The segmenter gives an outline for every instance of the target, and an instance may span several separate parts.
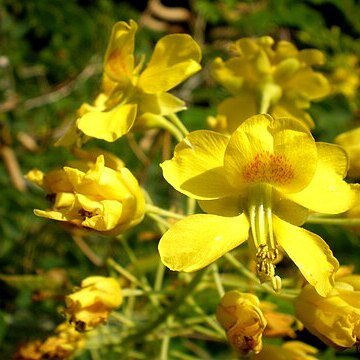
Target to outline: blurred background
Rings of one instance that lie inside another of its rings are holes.
[[[209,63],[217,56],[226,57],[228,43],[241,37],[266,35],[294,42],[299,49],[315,47],[326,54],[327,62],[320,70],[331,76],[339,66],[347,70],[344,80],[352,80],[353,93],[339,91],[312,106],[311,113],[317,125],[313,135],[319,140],[332,141],[337,134],[359,125],[359,97],[358,93],[360,44],[360,4],[354,0],[261,0],[255,1],[217,0],[152,0],[146,1],[92,0],[1,0],[0,5],[0,348],[0,358],[9,359],[20,344],[30,339],[46,336],[62,318],[58,310],[66,293],[86,275],[106,273],[103,260],[110,256],[121,260],[121,253],[115,241],[91,235],[88,240],[95,255],[89,252],[82,240],[75,238],[57,223],[34,217],[33,208],[46,208],[46,200],[42,191],[27,183],[23,175],[36,167],[44,171],[63,165],[70,157],[68,150],[53,145],[76,116],[76,111],[83,102],[91,102],[99,90],[103,57],[112,26],[117,21],[133,19],[139,23],[139,29],[136,38],[136,52],[149,56],[156,41],[166,33],[190,33],[200,45],[203,52],[203,71],[174,91],[188,103],[189,110],[178,114],[190,130],[207,127],[207,116],[215,114],[217,105],[227,94],[214,83],[208,72]],[[121,157],[148,190],[158,204],[169,207],[169,187],[156,181],[161,175],[157,164],[173,150],[157,152],[150,149],[164,149],[165,135],[149,138],[130,138],[110,148],[109,144],[93,141],[92,144],[112,151]],[[360,264],[360,242],[355,231],[347,231],[339,227],[310,227],[325,239],[343,264]],[[151,225],[145,222],[140,233],[131,233],[129,237],[138,238],[135,249],[144,261],[143,266],[151,266],[150,248],[155,253],[157,235]],[[128,147],[138,140],[148,160],[141,162]]]

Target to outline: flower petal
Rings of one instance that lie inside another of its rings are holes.
[[[262,114],[251,117],[244,121],[232,135],[226,150],[224,160],[224,167],[227,179],[232,186],[240,190],[245,184],[266,183],[273,186],[283,193],[294,192],[304,188],[311,180],[315,171],[317,156],[315,142],[309,131],[298,121],[288,118],[281,118],[273,119],[270,115]]]
[[[138,94],[135,100],[139,105],[138,110],[139,114],[150,113],[160,115],[165,115],[172,114],[185,109],[185,102],[171,94],[163,92],[159,93],[153,94],[142,93]]]
[[[219,199],[211,200],[198,200],[198,203],[201,209],[205,212],[211,214],[230,217],[238,216],[242,209],[244,209],[246,204],[243,203],[243,199],[239,196],[228,196]]]
[[[112,142],[129,132],[135,121],[137,109],[137,105],[133,104],[128,104],[119,106],[108,112],[92,111],[85,114],[77,120],[77,126],[85,135],[107,141]]]
[[[217,110],[219,115],[223,115],[226,116],[227,124],[227,130],[229,133],[233,133],[243,121],[247,119],[252,116],[257,114],[257,106],[255,97],[251,94],[245,91],[241,96],[237,96],[228,98],[219,104]]]
[[[283,221],[275,215],[273,215],[273,227],[276,240],[283,248],[299,269],[305,278],[316,290],[322,296],[328,296],[334,285],[334,276],[339,266],[337,259],[333,255],[329,247],[321,237],[306,230],[295,226]]]
[[[248,239],[249,224],[245,214],[235,217],[224,217],[213,215],[201,214],[192,215],[178,222],[166,232],[160,240],[159,245],[159,252],[163,263],[172,270],[190,272],[198,270],[210,264]]]
[[[188,34],[173,34],[162,37],[156,44],[153,54],[147,67],[141,74],[138,81],[138,87],[145,92],[150,93],[165,92],[171,89],[201,69],[201,65],[199,63],[201,59],[201,51],[199,46]]]
[[[134,66],[134,43],[135,33],[137,29],[137,25],[134,21],[130,20],[129,24],[122,21],[116,23],[113,27],[108,46],[106,50],[104,72],[110,79],[117,82],[121,86],[125,86],[130,80],[133,74]]]
[[[191,133],[182,141],[176,146],[173,158],[162,163],[161,165],[165,179],[177,190],[188,196],[198,199],[214,199],[232,194],[233,190],[226,181],[222,168],[225,149],[228,142],[229,137],[209,130],[199,130]]]
[[[285,89],[294,89],[298,93],[307,98],[311,100],[319,99],[329,94],[330,92],[330,86],[328,81],[325,76],[320,73],[316,72],[309,68],[303,68],[296,73],[287,83]],[[286,92],[286,90],[283,91]]]
[[[314,122],[310,115],[304,110],[296,106],[293,99],[287,99],[286,96],[282,99],[272,107],[270,112],[273,117],[288,117],[296,119],[300,121],[308,127],[308,128],[313,129],[315,126]]]
[[[298,193],[292,194],[287,194],[286,197],[311,210],[327,214],[337,214],[347,211],[352,206],[356,196],[355,191],[343,179],[346,173],[347,167],[347,157],[345,151],[337,145],[324,143],[317,143],[318,153],[318,165],[313,178],[307,187]]]

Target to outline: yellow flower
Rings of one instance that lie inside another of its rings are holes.
[[[218,321],[226,331],[227,336],[230,343],[236,350],[243,354],[247,354],[251,352],[257,353],[261,351],[262,347],[262,335],[267,323],[259,307],[260,301],[255,295],[241,292],[235,290],[226,293],[222,298],[217,308],[216,315]]]
[[[85,346],[85,335],[78,332],[71,326],[67,323],[61,323],[55,330],[55,335],[49,337],[43,341],[37,340],[28,343],[21,346],[14,358],[17,360],[32,360],[55,359],[68,359]]]
[[[41,186],[49,193],[48,197],[54,202],[51,210],[35,210],[35,215],[69,223],[82,228],[95,230],[103,234],[112,235],[118,234],[142,221],[145,209],[145,202],[144,195],[137,181],[128,169],[122,166],[121,160],[107,154],[97,156],[94,163],[89,159],[81,164],[81,169],[68,167],[51,171],[44,175],[40,170],[32,170],[27,174],[27,178]]]
[[[233,95],[218,106],[219,126],[223,128],[224,116],[227,121],[228,132],[232,133],[240,124],[244,120],[259,113],[268,113],[274,116],[280,116],[293,117],[300,120],[310,128],[314,127],[313,121],[306,111],[310,106],[311,101],[316,100],[328,95],[330,89],[328,81],[322,74],[313,70],[312,65],[324,64],[324,56],[320,51],[313,49],[298,50],[293,44],[287,41],[279,41],[273,50],[274,40],[268,35],[257,39],[247,38],[240,39],[231,46],[236,55],[225,61],[220,58],[215,59],[211,67],[213,78]],[[216,120],[212,119],[211,123],[215,129],[219,129]]]
[[[253,360],[315,360],[318,358],[312,355],[317,354],[318,350],[317,349],[309,345],[299,341],[288,341],[281,345],[276,345],[264,344],[263,350],[259,354],[255,354],[250,358]]]
[[[186,108],[185,102],[167,92],[200,70],[201,50],[195,41],[188,34],[175,34],[167,35],[160,39],[155,46],[153,53],[145,69],[142,72],[143,60],[135,66],[134,51],[135,34],[138,26],[131,19],[129,23],[121,21],[114,25],[105,56],[102,89],[93,105],[85,103],[80,107],[76,127],[87,136],[97,138],[112,142],[129,132],[134,125],[145,125],[149,122],[161,123],[163,116],[175,113]],[[74,126],[59,143],[66,145],[74,141]]]
[[[343,133],[339,135],[335,138],[335,142],[343,147],[346,151],[349,157],[349,166],[348,175],[352,177],[360,177],[360,127],[351,130]]]
[[[332,90],[333,95],[339,93],[343,95],[350,100],[354,99],[357,93],[359,87],[360,81],[359,77],[360,73],[359,63],[357,56],[350,54],[339,54],[341,55],[336,55],[332,61],[333,70],[328,77]]]
[[[69,317],[69,323],[74,324],[77,331],[84,331],[89,330],[105,322],[109,316],[110,312],[120,306],[122,302],[122,298],[121,289],[119,283],[113,278],[98,276],[92,276],[85,279],[81,282],[81,288],[77,291],[67,296],[65,300],[66,304],[65,312]]]
[[[159,243],[159,250],[162,262],[172,270],[191,272],[203,268],[248,239],[252,254],[257,264],[257,273],[261,281],[271,280],[274,288],[278,288],[280,279],[275,276],[275,264],[279,255],[280,246],[294,262],[307,280],[324,296],[329,293],[334,283],[334,272],[338,269],[338,264],[327,244],[318,236],[298,226],[305,222],[308,209],[327,214],[343,213],[351,207],[355,196],[351,187],[343,180],[347,167],[347,158],[342,148],[332,144],[316,143],[308,129],[297,120],[285,118],[274,119],[267,114],[254,116],[243,122],[231,136],[207,130],[200,130],[189,134],[175,149],[174,157],[162,164],[163,176],[175,189],[192,198],[197,199],[200,206],[207,214],[196,214],[179,221],[164,234]]]
[[[349,348],[357,344],[360,338],[360,275],[348,275],[336,279],[335,287],[326,298],[319,296],[312,286],[308,284],[302,290],[300,294],[295,301],[296,316],[310,332],[319,338],[328,345],[338,348]]]

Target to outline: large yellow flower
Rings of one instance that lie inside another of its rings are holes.
[[[44,188],[49,194],[49,198],[53,200],[52,210],[34,210],[36,215],[60,221],[67,222],[78,227],[95,230],[104,234],[115,235],[141,222],[144,216],[145,206],[145,200],[144,195],[137,181],[130,171],[124,167],[121,161],[113,156],[107,154],[98,156],[93,161],[79,163],[77,168],[69,167],[53,170],[46,174],[38,170],[32,170],[27,174],[27,178]]]
[[[163,263],[171,269],[179,271],[195,271],[206,266],[248,239],[251,251],[257,264],[257,272],[261,281],[271,280],[276,289],[279,279],[274,274],[280,246],[295,263],[309,283],[322,295],[328,294],[334,283],[333,276],[339,265],[328,246],[319,236],[296,226],[303,224],[307,216],[307,209],[326,214],[342,213],[350,208],[355,196],[350,186],[343,180],[347,169],[347,160],[345,152],[339,146],[325,143],[316,143],[308,129],[297,120],[286,118],[273,119],[270,115],[262,114],[250,118],[242,123],[233,134],[229,136],[207,130],[200,130],[189,134],[175,149],[174,157],[162,164],[164,177],[174,188],[186,195],[198,200],[200,207],[209,214],[196,214],[179,221],[163,235],[158,246]]]
[[[212,119],[214,128],[224,130],[224,120],[226,124],[226,128],[229,133],[233,132],[242,121],[253,115],[266,112],[274,116],[294,117],[300,120],[310,128],[314,126],[313,120],[306,111],[310,106],[311,101],[319,99],[329,94],[330,88],[327,78],[312,69],[313,65],[324,64],[324,55],[316,49],[307,49],[299,51],[293,44],[287,41],[279,41],[273,50],[274,41],[269,35],[255,39],[243,38],[231,45],[235,55],[225,62],[220,58],[215,59],[211,68],[214,79],[228,90],[233,96],[220,103],[218,110],[219,116],[218,120]]]
[[[349,348],[359,343],[360,335],[360,275],[347,275],[336,280],[335,286],[331,293],[325,298],[318,295],[311,285],[306,285],[302,290],[295,302],[296,315],[308,330],[328,345],[338,348]]]
[[[111,142],[116,140],[128,132],[135,125],[161,125],[163,116],[175,113],[186,108],[182,100],[167,92],[200,70],[201,50],[195,41],[188,34],[173,34],[165,36],[158,41],[146,67],[142,72],[143,60],[135,66],[134,51],[135,34],[138,26],[131,19],[129,23],[119,22],[114,25],[105,56],[102,89],[93,105],[85,103],[80,108],[76,126],[82,133],[88,136],[105,140]],[[59,143],[64,144],[74,142],[74,126]]]

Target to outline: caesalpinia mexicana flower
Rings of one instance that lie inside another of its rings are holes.
[[[105,56],[102,89],[95,101],[92,105],[86,103],[81,106],[78,113],[79,117],[76,122],[76,127],[87,136],[101,139],[111,142],[116,140],[130,131],[133,126],[161,126],[163,122],[163,116],[175,113],[186,108],[184,102],[168,92],[189,77],[200,70],[201,50],[195,41],[188,34],[175,34],[167,35],[160,39],[155,46],[153,53],[145,69],[143,69],[143,59],[136,66],[134,57],[135,35],[138,25],[131,19],[129,23],[121,21],[114,25]],[[58,142],[65,145],[74,142],[75,126]]]
[[[314,356],[318,351],[318,350],[312,346],[299,341],[289,341],[280,345],[276,345],[264,344],[263,349],[260,353],[252,355],[251,360],[315,360],[318,358]]]
[[[255,295],[247,293],[242,293],[235,290],[226,293],[221,299],[216,311],[216,318],[225,330],[230,344],[239,352],[243,354],[247,354],[251,352],[257,353],[261,351],[262,347],[262,334],[267,324],[263,314],[259,307],[260,301]]]
[[[347,169],[347,158],[343,149],[336,145],[324,143],[316,143],[308,129],[297,120],[286,118],[273,119],[270,115],[261,114],[250,118],[242,123],[231,136],[207,130],[201,130],[191,133],[175,147],[174,157],[161,165],[165,179],[177,190],[190,197],[198,200],[199,205],[208,214],[196,214],[179,221],[164,234],[159,243],[159,253],[164,264],[172,270],[191,272],[203,268],[248,239],[251,253],[257,264],[257,274],[261,281],[271,281],[275,290],[280,288],[280,278],[274,274],[280,246],[295,263],[308,282],[310,282],[323,297],[331,291],[338,264],[327,244],[319,236],[298,226],[304,223],[307,217],[307,209],[326,214],[342,213],[351,207],[355,197],[353,189],[343,180]]]
[[[231,50],[236,54],[225,62],[220,58],[216,58],[213,63],[211,69],[214,79],[228,90],[233,95],[221,103],[218,108],[218,118],[210,119],[210,126],[219,131],[231,133],[248,117],[261,113],[268,113],[274,116],[280,116],[293,117],[300,120],[310,128],[314,127],[313,120],[306,111],[310,107],[311,101],[319,99],[329,94],[330,88],[328,81],[325,76],[313,70],[312,65],[320,65],[324,63],[324,56],[319,50],[313,49],[298,50],[293,44],[287,41],[279,41],[274,49],[274,41],[269,35],[255,39],[249,38],[241,38],[232,45]]]
[[[359,343],[360,337],[360,275],[346,275],[336,279],[335,286],[327,297],[321,297],[310,284],[306,285],[302,290],[300,294],[295,301],[296,316],[310,332],[316,336],[328,345],[337,348],[349,348]]]
[[[348,175],[352,177],[360,177],[360,127],[356,128],[338,135],[335,139],[334,142],[342,146],[346,151],[348,155],[349,159],[349,166]]]
[[[81,331],[85,331],[90,330],[107,320],[111,311],[119,307],[122,302],[122,295],[120,285],[114,278],[98,276],[92,276],[85,279],[81,282],[81,287],[75,292],[67,296],[65,300],[66,304],[65,314],[68,315],[70,323],[75,325],[76,330]]]
[[[333,71],[329,74],[328,78],[331,86],[331,90],[333,94],[342,94],[351,101],[355,98],[358,89],[360,84],[360,73],[359,60],[357,56],[352,54],[337,54],[332,60]]]
[[[85,344],[85,335],[78,332],[69,323],[61,323],[55,330],[55,335],[49,337],[43,341],[37,340],[22,345],[12,360],[32,360],[55,359],[70,359],[75,353],[83,348]]]
[[[85,229],[91,229],[109,235],[116,235],[142,221],[145,209],[145,200],[144,195],[136,179],[128,169],[122,166],[122,162],[114,160],[114,156],[110,157],[106,154],[97,156],[94,163],[89,159],[78,164],[78,168],[66,167],[51,171],[45,174],[38,170],[32,170],[27,174],[27,178],[41,186],[48,192],[48,196],[53,202],[51,210],[35,210],[35,215],[69,223]]]

